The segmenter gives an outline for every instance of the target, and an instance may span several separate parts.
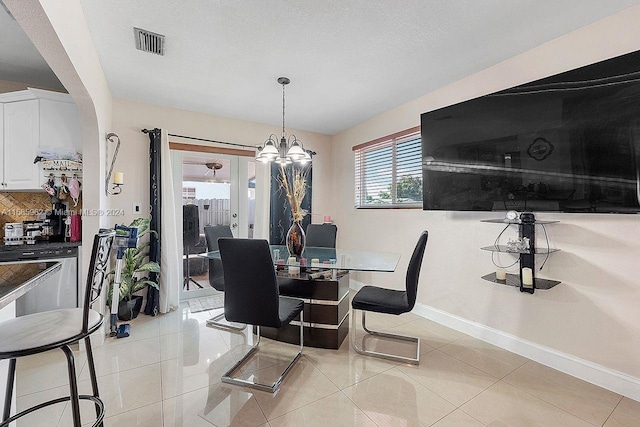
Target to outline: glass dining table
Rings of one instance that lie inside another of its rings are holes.
[[[304,346],[338,349],[348,334],[349,328],[349,272],[354,271],[379,272],[394,272],[400,259],[400,254],[387,252],[317,247],[306,247],[301,256],[290,256],[286,246],[282,245],[269,245],[278,280],[280,295],[300,298],[305,302],[304,315]],[[299,344],[299,320],[294,320],[287,326],[279,329],[261,327],[261,334],[265,337],[290,343]],[[211,259],[220,259],[219,250],[199,255]]]
[[[312,269],[318,268],[331,270],[334,269],[352,271],[394,272],[400,258],[400,254],[387,252],[318,247],[306,247],[301,256],[289,256],[288,248],[284,245],[270,245],[270,249],[275,267],[308,267]],[[211,259],[220,259],[219,251],[213,251],[207,253],[199,254],[200,257],[205,257]]]

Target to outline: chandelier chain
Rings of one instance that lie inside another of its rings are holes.
[[[282,119],[283,117],[282,124],[282,138],[285,138],[285,85],[283,82],[282,87],[283,94],[282,97]]]

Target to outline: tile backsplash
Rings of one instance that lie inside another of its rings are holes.
[[[44,212],[52,209],[52,205],[49,194],[43,191],[39,192],[0,192],[0,238],[4,237],[4,227],[5,223],[20,222],[27,220],[34,220],[39,212]],[[69,210],[81,212],[81,204],[76,207],[70,207]]]

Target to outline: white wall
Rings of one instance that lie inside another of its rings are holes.
[[[170,133],[255,146],[260,144],[272,133],[279,134],[279,127],[252,122],[215,116],[121,99],[115,99],[113,111],[113,130],[123,139],[115,169],[125,173],[125,184],[122,194],[113,198],[111,207],[124,210],[125,214],[121,221],[127,223],[135,217],[131,213],[132,203],[140,203],[144,206],[148,205],[149,199],[148,183],[149,177],[148,151],[149,137],[141,132],[142,128],[152,129],[156,127],[165,129]],[[332,214],[333,209],[330,203],[330,184],[332,177],[331,162],[332,150],[329,136],[308,132],[286,129],[291,133],[295,133],[303,142],[306,148],[319,153],[314,157],[313,174],[314,191],[312,204],[315,212]],[[268,225],[256,222],[256,237],[266,237],[265,230]],[[266,178],[267,170],[259,161],[256,167],[256,176]],[[170,137],[170,141],[192,144],[206,145],[206,143]],[[268,211],[256,212],[256,218],[268,219]],[[256,188],[256,206],[258,203],[260,188]],[[268,188],[262,192],[262,197],[268,192]]]
[[[354,210],[354,171],[352,146],[420,124],[421,113],[640,49],[640,5],[569,34],[385,113],[334,136],[333,178],[332,185],[339,246],[383,249],[404,254],[397,271],[391,274],[360,273],[354,277],[361,282],[402,289],[408,261],[420,231],[426,228],[430,233],[419,289],[418,302],[449,314],[463,318],[529,341],[640,379],[640,288],[638,259],[640,254],[640,220],[637,215],[539,214],[538,219],[556,219],[562,222],[548,227],[551,245],[563,251],[551,256],[540,276],[563,281],[550,291],[536,291],[535,295],[523,294],[513,288],[489,283],[479,277],[495,270],[489,252],[481,251],[480,247],[492,244],[502,226],[478,222],[501,214],[441,212],[414,210]]]

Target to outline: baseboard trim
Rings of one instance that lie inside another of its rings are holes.
[[[534,343],[510,334],[420,303],[416,303],[413,313],[442,325],[474,337],[532,360],[601,387],[635,400],[640,402],[640,379],[605,367],[554,349]],[[351,289],[357,291],[367,284],[351,279],[350,284]]]
[[[487,342],[588,382],[635,400],[640,402],[640,379],[628,375],[551,348],[534,343],[490,327],[463,318],[417,302],[413,312],[420,316]]]

